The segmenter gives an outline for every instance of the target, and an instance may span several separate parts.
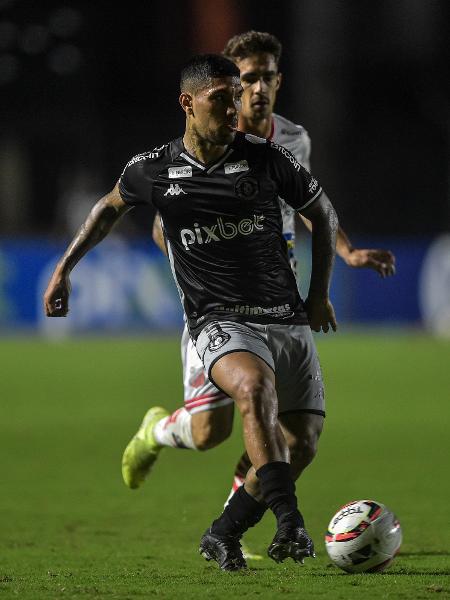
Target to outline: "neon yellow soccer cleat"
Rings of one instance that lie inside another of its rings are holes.
[[[254,560],[259,561],[264,559],[264,557],[263,556],[259,554],[253,553],[245,543],[241,541],[241,546],[244,559],[249,560]]]
[[[138,488],[142,484],[149,473],[162,447],[156,441],[153,435],[153,430],[158,421],[170,415],[163,407],[153,407],[147,411],[139,429],[127,446],[122,457],[122,474],[125,484],[132,489]]]

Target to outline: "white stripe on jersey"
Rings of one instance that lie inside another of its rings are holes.
[[[185,297],[184,293],[179,284],[176,274],[172,249],[169,241],[166,235],[164,234],[164,237],[166,241],[167,252],[171,270],[174,279],[179,295],[183,310],[183,315],[186,316],[186,308],[184,303]],[[161,215],[160,217],[161,226],[164,233],[165,230],[164,225]]]
[[[181,157],[188,162],[196,166],[202,170],[204,170],[207,168],[184,153],[184,152],[180,154]]]
[[[307,132],[301,125],[297,125],[275,113],[272,114],[273,123],[273,132],[270,140],[284,147],[291,152],[300,164],[309,171],[310,169],[310,161],[311,141]],[[295,238],[295,225],[296,211],[281,198],[279,200],[283,223],[283,234],[288,244],[288,251],[293,269],[295,264],[294,256]]]

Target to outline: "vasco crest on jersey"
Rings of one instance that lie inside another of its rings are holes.
[[[259,183],[254,177],[245,176],[240,178],[236,181],[235,188],[235,192],[237,197],[243,200],[252,200],[258,195],[259,191]]]
[[[208,347],[211,352],[215,352],[224,346],[231,338],[229,334],[223,330],[217,322],[213,322],[205,327],[205,332],[209,339]]]

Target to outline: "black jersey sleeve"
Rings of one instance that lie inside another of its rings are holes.
[[[141,154],[132,158],[125,167],[119,179],[119,191],[124,202],[132,206],[150,204],[151,194],[151,185],[147,176],[145,176],[144,169],[148,154]]]
[[[288,204],[297,211],[302,211],[319,198],[322,192],[322,188],[319,183],[296,159],[285,147],[272,142],[268,142],[268,161],[270,174],[278,189],[278,195]]]

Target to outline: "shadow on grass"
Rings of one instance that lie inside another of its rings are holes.
[[[450,570],[422,570],[394,569],[385,572],[375,573],[348,573],[340,571],[329,565],[330,571],[326,573],[322,572],[308,571],[305,570],[302,574],[315,578],[356,577],[360,578],[369,577],[381,577],[385,578],[403,576],[450,576]],[[264,567],[255,567],[241,573],[251,573],[256,574],[258,573],[269,572],[273,573],[273,569],[269,569]]]
[[[403,552],[399,553],[398,557],[407,557],[422,556],[420,557],[427,556],[450,556],[450,552],[448,551],[431,551],[429,552]]]

